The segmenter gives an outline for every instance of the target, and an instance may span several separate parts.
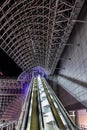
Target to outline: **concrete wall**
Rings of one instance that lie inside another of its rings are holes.
[[[87,111],[86,109],[82,109],[84,110],[79,110],[78,113],[78,118],[79,126],[82,128],[86,128],[85,130],[87,129]]]
[[[73,31],[68,42],[68,43],[72,45],[73,46],[70,46],[66,47],[62,56],[65,60],[61,60],[61,68],[65,68],[66,69],[61,69],[59,72],[59,73],[67,76],[78,80],[86,83],[87,81],[87,22],[85,23],[77,23],[76,26],[75,26]],[[83,18],[78,18],[84,21],[87,21],[87,6],[86,4],[86,8],[84,12],[83,13]]]
[[[80,102],[77,101],[79,100],[77,100],[69,93],[57,83],[52,81],[53,80],[50,81],[49,79],[48,82],[54,91],[55,93],[62,103],[67,110],[68,111],[74,110],[78,110],[79,108],[79,110],[85,108]]]
[[[73,96],[86,107],[87,107],[87,22],[85,23],[77,23],[74,28],[72,33],[68,42],[68,44],[71,44],[71,46],[67,46],[64,51],[61,57],[65,59],[60,60],[60,65],[59,67],[61,68],[58,73],[59,76],[55,76],[57,77],[55,79],[58,84]],[[87,21],[87,2],[86,2],[84,7],[80,14],[79,19],[86,21]],[[50,80],[54,80],[54,78],[52,77],[50,77]]]

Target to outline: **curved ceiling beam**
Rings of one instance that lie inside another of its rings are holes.
[[[28,2],[27,0],[13,1],[14,2],[9,1],[3,2],[3,4],[0,9],[1,10],[1,14],[2,16],[0,20],[2,25],[0,29],[1,29],[1,45],[0,45],[5,52],[18,64],[20,65],[23,59],[27,55],[25,62],[28,60],[32,60],[30,64],[39,65],[46,67],[50,73],[52,72],[55,67],[54,62],[55,64],[55,57],[57,58],[57,51],[59,55],[59,53],[62,49],[60,47],[62,44],[59,39],[63,39],[61,41],[67,41],[69,35],[71,30],[71,25],[72,21],[71,20],[72,18],[76,18],[77,16],[72,17],[73,11],[74,13],[76,9],[79,14],[80,7],[79,10],[76,4],[76,3],[81,7],[80,3],[83,3],[79,0],[70,1],[66,0],[53,0],[49,1],[45,0],[42,1],[38,0],[37,1],[33,0]],[[26,67],[22,65],[22,66],[23,71]],[[27,54],[29,51],[30,56]],[[25,51],[25,48],[29,49]],[[61,30],[65,30],[63,31],[61,33]],[[26,45],[26,46],[23,45],[27,44]],[[21,52],[24,51],[23,53]],[[28,64],[27,67],[28,69]]]

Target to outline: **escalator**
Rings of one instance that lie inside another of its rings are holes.
[[[39,120],[38,107],[38,101],[37,88],[37,83],[36,78],[34,78],[33,83],[32,95],[31,99],[32,97],[31,101],[29,113],[27,122],[27,126],[26,130],[39,130]]]
[[[43,82],[43,84],[44,88],[49,102],[51,107],[51,109],[55,119],[58,126],[61,130],[66,130],[66,129],[57,111],[53,103],[52,99],[51,99],[47,89],[44,84]]]
[[[76,125],[75,123],[74,125],[74,123],[67,112],[62,104],[58,98],[55,94],[54,92],[47,82],[44,78],[41,78],[44,88],[46,93],[51,106],[53,114],[54,114],[55,119],[57,123],[58,126],[59,124],[59,128],[62,130],[64,129],[67,130],[80,130]]]
[[[37,99],[38,101],[37,96],[37,87],[35,83],[33,93],[33,99],[32,112],[31,122],[30,126],[30,130],[39,130],[39,124],[38,111],[38,104]]]
[[[54,93],[51,87],[49,87],[49,86],[44,78],[39,76],[40,77],[34,78],[33,77],[32,87],[31,85],[32,89],[30,103],[28,109],[28,111],[25,130],[79,130],[79,128],[73,123],[69,117],[68,113],[66,111],[63,107],[61,103]],[[21,130],[23,129],[19,129],[17,130]]]

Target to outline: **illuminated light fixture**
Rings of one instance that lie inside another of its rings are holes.
[[[3,74],[4,73],[0,72],[0,76],[3,76]]]

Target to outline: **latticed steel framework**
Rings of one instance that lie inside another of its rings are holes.
[[[63,50],[66,44],[73,27],[85,0],[0,0],[0,46],[14,61],[24,72],[22,73],[25,74],[27,70],[28,71],[34,67],[38,66],[42,67],[46,70],[47,70],[48,74],[52,74],[53,73],[62,53]],[[24,91],[23,85],[22,81],[21,84],[16,80],[8,79],[10,80],[4,79],[6,80],[0,80],[0,122],[4,120],[6,121],[17,120],[18,120],[22,108],[23,102],[24,102],[26,93]]]
[[[32,68],[36,66],[40,66],[47,70],[49,74],[52,74],[64,48],[67,41],[74,25],[76,23],[72,20],[76,20],[79,13],[84,2],[84,0],[1,0],[0,3],[1,4],[0,9],[0,35],[1,33],[0,42],[0,46],[15,62],[23,71],[27,71]]]
[[[19,118],[21,109],[22,106],[24,101],[25,95],[23,88],[23,84],[21,82],[17,82],[17,80],[9,79],[0,79],[0,122],[4,120],[4,121],[17,120]]]

